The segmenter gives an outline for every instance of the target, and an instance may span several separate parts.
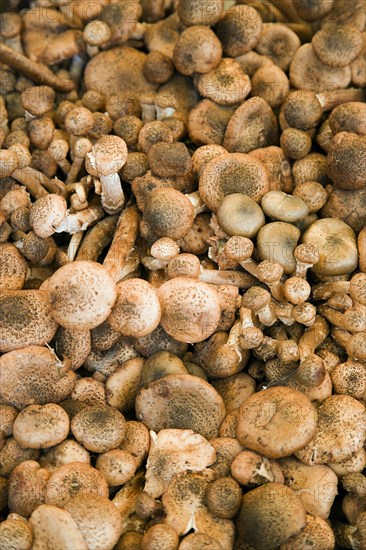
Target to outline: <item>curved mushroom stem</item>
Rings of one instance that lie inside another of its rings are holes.
[[[209,211],[206,205],[203,201],[198,191],[184,195],[190,200],[190,201],[194,207],[195,215],[196,216],[201,213]]]
[[[47,190],[43,186],[41,182],[44,181],[41,176],[45,176],[39,172],[29,167],[22,169],[18,169],[13,172],[12,177],[18,182],[23,184],[30,193],[36,200],[48,194]]]
[[[90,225],[102,218],[105,212],[100,204],[95,204],[81,211],[74,213],[67,212],[66,215],[59,226],[55,229],[57,233],[65,232],[71,234],[86,230]]]
[[[76,256],[76,260],[82,260],[97,261],[98,257],[105,247],[109,245],[112,240],[118,219],[118,215],[110,216],[103,219],[88,231],[81,243]]]
[[[334,282],[330,282],[320,283],[316,285],[312,288],[313,298],[316,301],[323,300],[327,300],[335,294],[339,294],[341,293],[348,294],[350,287],[350,281],[336,281]]]
[[[262,343],[263,339],[263,333],[261,329],[254,324],[253,320],[252,311],[248,308],[241,306],[239,311],[240,317],[241,330],[240,343],[241,347],[245,349],[255,349]]]
[[[69,259],[70,262],[74,261],[77,251],[81,242],[83,238],[84,233],[83,231],[79,231],[79,232],[73,234],[70,240],[67,251],[67,255]]]
[[[329,111],[334,109],[335,107],[344,103],[353,102],[364,102],[366,99],[366,91],[360,88],[354,89],[351,88],[347,89],[339,89],[327,92],[323,92],[316,94],[316,96],[324,112],[325,111]]]
[[[328,324],[324,318],[320,316],[316,316],[315,321],[311,327],[305,331],[305,332],[301,337],[298,343],[300,360],[303,361],[310,355],[314,354],[316,349],[325,339],[328,336],[329,330]]]
[[[109,214],[115,214],[121,211],[125,203],[125,198],[120,179],[118,173],[114,173],[107,176],[100,175],[100,180],[102,188],[101,200],[104,210]]]
[[[247,289],[254,285],[256,281],[251,275],[239,271],[223,270],[217,270],[205,269],[201,267],[199,276],[199,280],[209,283],[219,285],[226,285],[228,284],[236,286],[240,288]]]

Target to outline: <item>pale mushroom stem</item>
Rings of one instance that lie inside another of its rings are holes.
[[[70,261],[74,261],[79,247],[82,241],[84,233],[83,231],[80,231],[73,234],[70,240],[67,251],[67,255]]]
[[[257,264],[253,259],[249,258],[249,259],[239,262],[242,267],[249,273],[254,277],[257,278],[258,273],[257,270]]]
[[[296,263],[296,269],[294,275],[296,277],[306,278],[307,270],[309,269],[314,265],[312,264],[305,263],[297,260]]]
[[[320,283],[316,285],[312,288],[313,295],[313,299],[317,301],[320,300],[327,300],[337,293],[338,294],[342,293],[344,294],[348,294],[350,287],[350,281],[336,281],[334,282],[330,282]]]
[[[239,358],[239,362],[241,362],[243,357],[239,343],[239,339],[241,332],[241,324],[239,320],[237,320],[234,324],[230,331],[228,339],[226,343],[228,345],[232,346],[234,349]]]
[[[303,361],[310,355],[314,354],[317,347],[324,341],[327,336],[329,332],[328,324],[324,318],[320,316],[316,316],[315,320],[312,326],[308,329],[305,332],[300,339],[298,344],[300,360]]]
[[[125,203],[125,198],[120,179],[118,173],[114,173],[107,176],[101,175],[100,180],[102,187],[101,201],[104,209],[108,214],[115,214],[121,211]]]
[[[66,215],[59,226],[55,229],[57,233],[65,232],[71,234],[86,230],[90,225],[99,220],[104,216],[104,211],[101,205],[96,204],[89,207],[81,211],[74,213],[67,212]]]
[[[43,186],[41,182],[41,174],[35,170],[29,167],[24,168],[15,170],[12,174],[12,178],[13,178],[20,183],[22,183],[34,198],[38,199],[48,194],[47,190]]]
[[[195,215],[196,216],[201,213],[208,211],[208,209],[206,205],[203,201],[198,191],[185,195],[190,201],[194,207]]]
[[[231,285],[236,286],[240,288],[247,289],[255,284],[255,279],[249,274],[243,273],[239,271],[223,270],[217,270],[205,269],[201,267],[200,271],[199,280],[207,283],[219,285]]]

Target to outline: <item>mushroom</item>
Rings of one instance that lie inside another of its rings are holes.
[[[195,0],[180,0],[177,7],[177,13],[180,19],[185,26],[200,25],[213,26],[219,21],[224,11],[224,0],[215,0],[208,6],[199,6]]]
[[[52,235],[65,217],[67,208],[67,204],[65,198],[59,195],[51,193],[36,200],[31,206],[29,214],[29,222],[34,231],[39,237],[46,238]]]
[[[137,463],[134,457],[128,451],[117,449],[113,449],[99,455],[96,463],[96,467],[107,481],[109,487],[119,486],[124,484],[133,478],[137,467]]]
[[[185,536],[179,546],[179,550],[196,550],[200,549],[221,550],[222,547],[219,541],[215,540],[212,536],[201,532],[194,532],[196,533],[191,533]]]
[[[91,405],[84,408],[73,417],[71,424],[71,430],[76,439],[83,444],[85,448],[91,451],[100,453],[115,449],[122,442],[125,435],[125,420],[122,414],[116,409],[107,405]]]
[[[151,146],[148,151],[148,159],[151,170],[154,175],[164,178],[170,178],[188,175],[191,171],[192,167],[192,162],[187,147],[182,142],[168,144],[170,143],[159,142]]]
[[[223,477],[212,482],[209,486],[207,493],[207,506],[210,513],[219,518],[224,519],[230,519],[236,516],[240,508],[242,495],[240,485],[230,477]]]
[[[334,183],[336,187],[347,190],[356,190],[364,188],[366,180],[366,136],[358,136],[352,133],[343,131],[336,134],[331,143],[327,158],[327,172]]]
[[[210,99],[204,99],[196,104],[189,113],[188,124],[188,133],[190,138],[195,144],[200,145],[212,144],[221,145],[224,139],[225,132],[229,121],[235,111],[235,107],[231,105],[220,105]]]
[[[289,92],[289,82],[286,75],[282,69],[275,65],[266,66],[267,65],[259,68],[252,77],[251,81],[252,83],[252,95],[263,98],[271,108],[280,107]]]
[[[166,83],[170,79],[174,72],[174,67],[170,57],[159,51],[153,51],[148,54],[144,62],[143,69],[143,73],[148,81],[154,84],[161,84]]]
[[[289,195],[278,190],[271,190],[262,197],[261,202],[261,206],[265,214],[272,219],[279,220],[285,222],[294,223],[304,219],[309,214],[309,210],[305,202],[299,197],[293,195]]]
[[[262,260],[268,260],[275,261],[282,265],[285,274],[292,274],[296,267],[294,255],[294,251],[301,233],[296,226],[281,221],[267,224],[260,229],[257,235],[257,245],[259,256]]]
[[[272,60],[278,67],[284,71],[287,70],[295,53],[301,44],[300,40],[296,33],[285,25],[278,22],[274,23],[264,23],[262,29],[259,39],[259,41],[256,46],[256,51],[260,54]]]
[[[262,28],[262,20],[259,14],[253,7],[245,5],[237,5],[225,11],[216,28],[216,33],[222,44],[223,48],[224,54],[231,57],[236,57],[249,51],[255,48],[259,41]]]
[[[17,514],[10,514],[0,525],[0,547],[2,550],[9,549],[22,548],[22,550],[30,550],[33,542],[33,536],[32,529],[28,521]]]
[[[141,550],[148,550],[151,548],[159,548],[169,550],[177,550],[179,543],[179,538],[177,532],[173,528],[168,525],[160,524],[156,524],[149,528],[145,533],[142,539],[141,544]]]
[[[222,229],[230,236],[237,235],[251,238],[255,236],[260,228],[265,224],[265,218],[262,210],[256,202],[245,194],[239,193],[232,193],[224,197],[217,211],[217,219]]]
[[[330,114],[328,121],[333,135],[344,131],[360,135],[366,135],[366,129],[365,117],[366,113],[366,106],[363,102],[349,101],[351,102],[344,103],[334,108]]]
[[[194,208],[189,198],[179,191],[170,187],[165,188],[163,187],[154,190],[149,194],[144,208],[144,221],[147,227],[159,237],[169,237],[175,240],[185,237],[192,226],[194,218]]]
[[[0,244],[0,255],[1,259],[0,274],[0,290],[19,290],[23,288],[27,276],[28,268],[27,263],[24,258],[13,244],[5,242]]]
[[[254,451],[244,450],[236,455],[230,466],[230,470],[232,477],[242,485],[252,488],[270,482],[284,483],[284,479],[280,468],[277,462],[262,456]]]
[[[107,378],[106,385],[106,396],[108,404],[115,407],[123,413],[133,410],[136,396],[141,386],[141,381],[144,364],[144,359],[138,357],[125,361],[122,366],[116,368],[112,374]]]
[[[68,416],[61,406],[53,403],[43,405],[30,405],[21,411],[14,422],[13,431],[15,440],[22,446],[26,448],[45,448],[53,446],[63,441],[67,437],[70,425]]]
[[[321,518],[316,516],[308,515],[307,514],[306,525],[299,534],[292,536],[288,541],[281,545],[281,550],[299,550],[308,545],[310,547],[318,547],[327,550],[333,550],[335,546],[335,536],[329,524]]]
[[[31,460],[26,460],[14,468],[9,479],[9,494],[8,501],[10,510],[24,517],[29,517],[36,507],[44,503],[44,497],[45,489],[50,473],[45,469],[40,466],[38,462]]]
[[[120,449],[128,452],[134,457],[138,468],[143,464],[148,454],[150,442],[149,432],[145,425],[140,422],[131,420],[126,422],[126,431],[125,436],[122,442],[119,446]]]
[[[266,550],[279,546],[286,542],[291,537],[299,533],[306,525],[306,511],[299,497],[287,486],[277,483],[269,483],[252,490],[245,494],[243,498],[241,507],[237,521],[237,527],[240,539],[252,545],[256,548],[260,548]]]
[[[20,446],[13,437],[9,437],[5,439],[5,443],[0,451],[0,476],[8,477],[16,466],[21,463],[28,460],[38,460],[40,455],[40,450],[36,449],[26,449]]]
[[[212,30],[202,25],[195,25],[185,29],[179,36],[173,51],[173,62],[177,70],[184,75],[191,75],[194,73],[206,73],[213,69],[220,61],[222,53],[222,46],[220,40]]]
[[[38,507],[32,514],[29,521],[33,531],[34,540],[33,547],[37,548],[78,548],[78,550],[88,550],[88,547],[81,532],[78,528],[70,513],[53,505],[43,505]]]
[[[77,370],[83,364],[91,350],[91,340],[90,331],[87,329],[74,331],[63,327],[59,327],[55,337],[55,350],[58,355],[70,361],[70,368],[73,370]]]
[[[88,451],[74,440],[70,439],[66,439],[44,453],[39,459],[39,463],[41,467],[46,469],[51,473],[57,469],[60,465],[67,464],[74,462],[83,462],[90,465],[90,455]]]
[[[249,94],[251,90],[251,82],[249,77],[243,70],[238,62],[230,58],[223,58],[216,67],[207,73],[197,77],[196,82],[197,89],[203,97],[206,97],[221,105],[234,105],[242,102]]]
[[[349,65],[361,52],[363,45],[362,33],[355,27],[347,25],[340,26],[335,23],[328,23],[321,28],[313,37],[311,42],[315,53],[322,63],[330,67],[344,67]]]

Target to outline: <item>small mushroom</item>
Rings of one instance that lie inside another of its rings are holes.
[[[331,143],[327,158],[327,172],[337,188],[348,190],[356,190],[364,188],[366,180],[366,137],[347,132],[341,132],[336,134]]]
[[[332,67],[343,67],[348,66],[358,56],[362,49],[363,43],[362,34],[356,27],[345,25],[340,26],[335,23],[328,23],[321,28],[313,37],[311,42],[315,53],[320,60],[326,65]]]
[[[36,508],[29,520],[31,526],[33,530],[34,540],[33,547],[37,548],[78,548],[78,550],[88,550],[88,547],[71,514],[64,510],[52,505],[43,505]]]
[[[13,431],[14,437],[19,444],[26,448],[45,448],[53,446],[63,441],[68,436],[70,424],[68,416],[61,406],[53,403],[43,405],[30,405],[21,411],[14,422]]]
[[[265,223],[265,218],[262,210],[256,202],[245,194],[239,193],[232,193],[224,197],[217,211],[217,219],[222,229],[229,235],[238,235],[250,238],[254,237],[258,231]]]
[[[285,222],[294,223],[303,219],[309,214],[309,210],[305,202],[299,197],[292,195],[290,195],[278,190],[273,190],[264,195],[261,200],[261,206],[265,214],[272,219],[279,220]]]
[[[10,476],[9,483],[9,499],[8,501],[10,510],[24,517],[29,517],[36,507],[44,503],[44,497],[45,489],[50,473],[45,469],[40,466],[38,462],[30,460],[26,460],[14,468]]]
[[[280,546],[280,550],[299,550],[305,548],[306,546],[313,547],[318,547],[324,550],[333,550],[335,546],[335,537],[332,529],[329,524],[321,518],[316,516],[308,515],[306,525],[299,534],[293,536],[286,542]]]
[[[71,430],[76,439],[83,444],[85,448],[91,451],[100,453],[115,449],[122,442],[125,435],[125,420],[122,414],[116,409],[107,405],[92,405],[84,408],[72,419],[71,426]]]
[[[0,256],[1,260],[0,269],[0,290],[18,290],[22,289],[26,280],[28,269],[27,262],[14,245],[6,242],[0,244]]]
[[[196,81],[197,88],[201,95],[208,98],[221,105],[234,105],[242,102],[249,94],[251,90],[251,82],[249,77],[243,70],[238,62],[230,58],[223,58],[220,62],[214,69],[203,75],[199,75]]]
[[[128,451],[117,449],[113,449],[100,454],[96,462],[96,467],[107,481],[109,487],[119,486],[124,484],[134,477],[134,475],[137,468],[137,463],[134,457]]]
[[[36,200],[31,206],[29,214],[29,222],[34,231],[39,237],[46,238],[52,235],[65,217],[67,208],[66,200],[62,196],[51,193]]]
[[[256,51],[260,54],[269,58],[280,68],[284,71],[286,71],[290,65],[291,61],[301,44],[299,37],[295,33],[295,32],[283,24],[278,22],[274,23],[264,23],[263,26],[259,41],[256,46]]]
[[[294,253],[300,234],[299,229],[293,225],[282,221],[267,224],[260,229],[257,236],[257,244],[259,256],[262,260],[274,260],[283,266],[284,274],[290,274],[294,272],[296,265]]]
[[[173,62],[177,70],[184,75],[191,75],[194,73],[206,73],[213,69],[220,61],[222,53],[222,46],[219,39],[212,30],[207,27],[200,25],[195,25],[185,29],[179,36],[174,48],[173,55]]]

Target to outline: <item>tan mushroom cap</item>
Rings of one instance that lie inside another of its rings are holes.
[[[316,430],[317,416],[316,410],[304,394],[294,389],[278,386],[261,391],[249,397],[241,406],[238,413],[236,434],[239,442],[247,448],[258,452],[267,458],[277,458],[291,455],[295,451],[304,447],[314,436]]]
[[[142,370],[142,380],[144,387],[148,387],[150,383],[169,374],[184,374],[188,373],[187,369],[181,359],[172,353],[165,351],[159,351],[147,358]]]
[[[81,532],[77,526],[70,513],[55,506],[46,504],[38,507],[32,514],[30,518],[30,524],[33,529],[34,541],[32,548],[35,550],[43,548],[56,548],[68,550],[88,550],[88,547]]]
[[[91,350],[91,340],[90,331],[87,329],[74,331],[63,327],[59,327],[55,337],[55,349],[58,356],[62,358],[66,358],[70,363],[70,368],[73,370],[77,370],[85,361]]]
[[[137,468],[139,468],[143,463],[147,456],[150,444],[150,439],[149,432],[145,425],[140,422],[134,420],[126,422],[126,434],[119,448],[128,452],[134,457],[137,463]]]
[[[207,8],[201,4],[200,0],[180,0],[177,7],[177,13],[180,19],[185,26],[196,25],[205,25],[209,26],[214,25],[220,20],[224,10],[224,0],[213,0]]]
[[[209,511],[215,516],[224,519],[230,519],[236,516],[241,506],[242,494],[240,486],[235,480],[230,477],[223,477],[212,482],[209,486],[207,493],[207,506]]]
[[[350,101],[351,102],[344,103],[334,108],[330,114],[328,121],[333,134],[335,134],[344,131],[361,135],[366,135],[366,104],[362,102]]]
[[[20,446],[16,441],[14,437],[11,436],[6,438],[2,448],[0,451],[0,476],[8,477],[16,466],[26,460],[38,460],[40,455],[40,449],[26,449]]]
[[[179,538],[177,532],[171,526],[160,523],[150,527],[145,533],[141,542],[141,550],[149,550],[153,548],[157,550],[177,550],[179,543]]]
[[[53,446],[63,441],[67,436],[69,432],[70,422],[67,414],[62,407],[53,403],[42,405],[30,405],[21,411],[14,422],[13,431],[14,437],[19,444],[26,448],[45,448]]]
[[[225,196],[234,193],[241,193],[258,202],[265,193],[269,191],[269,178],[267,170],[262,162],[245,154],[239,153],[230,154],[226,153],[208,162],[202,170],[199,180],[199,193],[209,209],[216,213]]]
[[[45,499],[46,504],[51,504],[56,506],[62,508],[76,495],[80,493],[85,493],[107,498],[109,494],[107,482],[99,471],[87,464],[80,462],[72,462],[72,463],[61,465],[51,474],[46,488]]]
[[[13,151],[6,149],[2,149],[0,152],[0,177],[3,178],[13,175],[11,174],[17,169],[19,164],[19,160],[17,154]]]
[[[333,531],[330,525],[326,521],[319,517],[307,515],[306,521],[306,525],[302,531],[298,534],[293,536],[286,542],[280,546],[280,550],[310,550],[316,548],[320,548],[323,550],[333,550],[335,547],[335,539]]]
[[[361,136],[348,132],[341,132],[336,134],[331,143],[327,158],[327,172],[337,188],[348,190],[364,189],[366,184],[366,136]]]
[[[276,108],[281,106],[289,91],[289,81],[284,71],[276,65],[274,65],[260,67],[251,78],[252,86],[252,95],[260,97],[266,101],[271,108]]]
[[[274,260],[283,266],[285,274],[290,274],[294,272],[296,267],[296,262],[294,256],[294,251],[297,245],[298,240],[300,237],[300,230],[294,225],[282,221],[267,224],[260,229],[257,236],[257,244],[259,256],[261,260]]]
[[[122,366],[116,368],[112,374],[108,377],[105,385],[106,389],[106,400],[109,405],[115,407],[123,413],[128,412],[134,409],[134,404],[136,396],[142,384],[142,375],[144,363],[144,359],[139,357],[126,360]]]
[[[92,112],[84,107],[80,106],[72,109],[68,112],[65,118],[65,127],[67,131],[75,136],[83,136],[89,133],[92,128],[94,124],[94,120]]]
[[[333,384],[334,392],[337,394],[349,395],[356,399],[366,401],[366,367],[359,361],[346,361],[348,362],[338,364],[331,373],[331,377]]]
[[[243,70],[240,65],[236,60],[229,58],[223,58],[220,62],[213,70],[203,75],[199,75],[196,82],[197,88],[201,95],[210,99],[221,105],[233,105],[242,102],[251,91],[251,82],[249,77]]]
[[[162,429],[189,429],[210,439],[218,436],[219,428],[225,416],[225,408],[222,398],[209,383],[195,376],[184,374],[176,375],[172,374],[153,382],[148,389],[142,389],[136,399],[136,412],[137,418],[151,429],[157,432]]]
[[[276,22],[277,23],[264,23],[263,26],[259,41],[256,46],[256,51],[270,59],[279,67],[286,72],[295,53],[301,44],[299,37],[291,29],[280,23]]]
[[[173,62],[177,70],[184,75],[191,75],[194,73],[206,73],[213,69],[220,61],[222,53],[222,46],[220,41],[214,32],[209,28],[202,25],[196,25],[191,27],[187,27],[179,36],[173,51]]]
[[[127,336],[140,337],[145,336],[153,331],[159,324],[161,313],[161,309],[158,297],[156,291],[147,281],[137,278],[133,278],[117,283],[117,300],[107,321],[113,329]]]
[[[15,419],[19,412],[15,406],[4,404],[0,404],[0,432],[3,436],[7,437],[12,435],[12,430]]]
[[[221,145],[223,141],[227,125],[232,116],[235,111],[235,106],[229,105],[220,105],[210,99],[205,98],[198,102],[190,111],[188,119],[188,135],[195,145]]]
[[[76,439],[88,450],[99,453],[108,451],[117,447],[121,444],[126,433],[125,420],[123,415],[116,409],[107,405],[92,405],[84,408],[73,417],[71,424],[71,430]]]
[[[344,67],[348,65],[358,56],[362,49],[363,43],[362,33],[356,27],[345,25],[340,26],[335,23],[329,23],[314,35],[311,42],[315,53],[324,64],[331,67]]]
[[[207,534],[199,532],[191,533],[185,537],[183,539],[179,546],[179,550],[222,550],[222,547],[219,541],[215,540],[214,538]]]
[[[31,550],[33,541],[33,535],[31,527],[27,521],[19,516],[12,515],[0,523],[0,550]]]
[[[158,288],[157,292],[162,311],[161,324],[165,331],[175,339],[182,342],[193,343],[200,342],[207,338],[215,331],[220,320],[221,312],[220,301],[219,296],[214,288],[203,282],[187,277],[177,277],[164,283]]]
[[[252,150],[273,145],[277,145],[278,137],[278,129],[277,120],[271,108],[265,100],[259,97],[252,97],[244,102],[238,107],[228,123],[225,134],[223,145],[229,152],[233,153],[238,152],[243,153],[247,153]]]
[[[224,197],[217,211],[217,218],[221,228],[230,236],[238,235],[250,238],[254,237],[258,231],[265,223],[265,218],[262,210],[258,204],[251,198],[243,194],[233,193]]]
[[[316,221],[306,230],[302,237],[302,242],[306,244],[313,244],[317,246],[320,254],[319,260],[312,268],[315,273],[321,275],[341,275],[353,272],[357,268],[358,262],[358,254],[357,250],[356,237],[353,230],[343,221],[333,218],[324,218]]]
[[[296,453],[296,457],[306,464],[310,465],[317,464],[323,464],[329,462],[340,462],[348,458],[363,446],[366,436],[366,410],[364,405],[352,397],[347,395],[334,395],[327,398],[318,409],[318,424],[314,436],[309,443]]]
[[[273,482],[284,483],[284,478],[277,461],[269,459],[253,451],[244,450],[236,455],[230,466],[230,472],[232,477],[242,485],[252,488],[269,482]]]
[[[119,171],[124,165],[127,159],[127,146],[124,140],[120,137],[113,135],[105,135],[98,140],[93,147],[91,152],[86,154],[92,170],[88,169],[92,175],[106,176],[111,175]]]
[[[57,329],[57,324],[51,314],[51,306],[46,292],[38,290],[3,290],[0,294],[0,311],[1,325],[0,352],[4,353],[30,345],[43,345],[49,342],[54,335]]]
[[[306,526],[306,511],[299,497],[289,488],[284,485],[277,483],[269,483],[250,491],[244,495],[240,512],[237,521],[237,526],[239,533],[239,537],[244,541],[254,546],[254,548],[264,550],[270,550],[284,543],[292,536],[300,532]]]
[[[27,276],[28,268],[26,260],[13,244],[7,242],[5,243],[0,243],[0,290],[19,290],[23,288]]]
[[[29,216],[30,224],[34,231],[39,237],[46,238],[52,235],[55,231],[57,227],[62,221],[66,214],[67,206],[65,198],[59,195],[53,194],[48,194],[36,200],[31,206]]]
[[[211,381],[212,385],[221,396],[223,399],[225,404],[226,412],[229,413],[238,409],[243,402],[251,395],[255,392],[255,382],[253,378],[246,373],[240,372],[231,376],[229,376]]]
[[[34,116],[40,116],[44,114],[52,109],[55,97],[55,91],[51,87],[47,86],[32,86],[27,88],[22,92],[21,97],[21,103],[24,109]]]
[[[231,57],[236,57],[245,53],[255,48],[259,40],[263,25],[261,17],[257,11],[253,7],[244,5],[237,5],[225,11],[223,16],[217,25],[216,32],[223,46],[223,50],[225,54]]]
[[[295,88],[314,91],[318,93],[327,91],[330,89],[347,88],[351,80],[351,70],[349,66],[343,67],[330,67],[321,62],[315,53],[312,44],[307,43],[302,45],[296,52],[290,65],[290,82]]]
[[[305,218],[309,214],[309,210],[305,202],[299,197],[285,193],[279,190],[271,190],[262,197],[261,202],[261,206],[265,214],[272,219],[292,223],[297,222]]]
[[[149,195],[144,208],[144,219],[158,237],[169,237],[173,239],[181,239],[188,233],[192,226],[194,218],[194,208],[190,200],[182,193],[170,187],[154,189]]]
[[[44,503],[44,492],[50,474],[46,469],[42,468],[38,462],[30,460],[23,462],[15,467],[10,476],[9,483],[9,492],[8,505],[10,510],[24,517],[29,517],[35,508],[39,505]]]
[[[74,462],[82,462],[90,465],[90,455],[87,450],[73,439],[67,439],[50,449],[39,458],[39,463],[42,467],[47,469],[51,473],[64,464],[68,464]]]
[[[47,289],[52,305],[52,313],[57,322],[66,328],[81,329],[90,329],[97,326],[107,319],[116,300],[117,296],[116,285],[109,273],[98,262],[86,261],[74,261],[58,269],[47,282]]]
[[[119,449],[114,449],[99,455],[96,462],[96,467],[107,481],[109,487],[120,486],[129,481],[134,475],[137,468],[137,462],[130,452]]]
[[[120,512],[112,502],[106,498],[94,495],[79,493],[72,498],[66,505],[64,509],[70,514],[82,535],[86,543],[88,548],[99,548],[105,550],[112,550],[117,542],[122,530],[122,520]]]

